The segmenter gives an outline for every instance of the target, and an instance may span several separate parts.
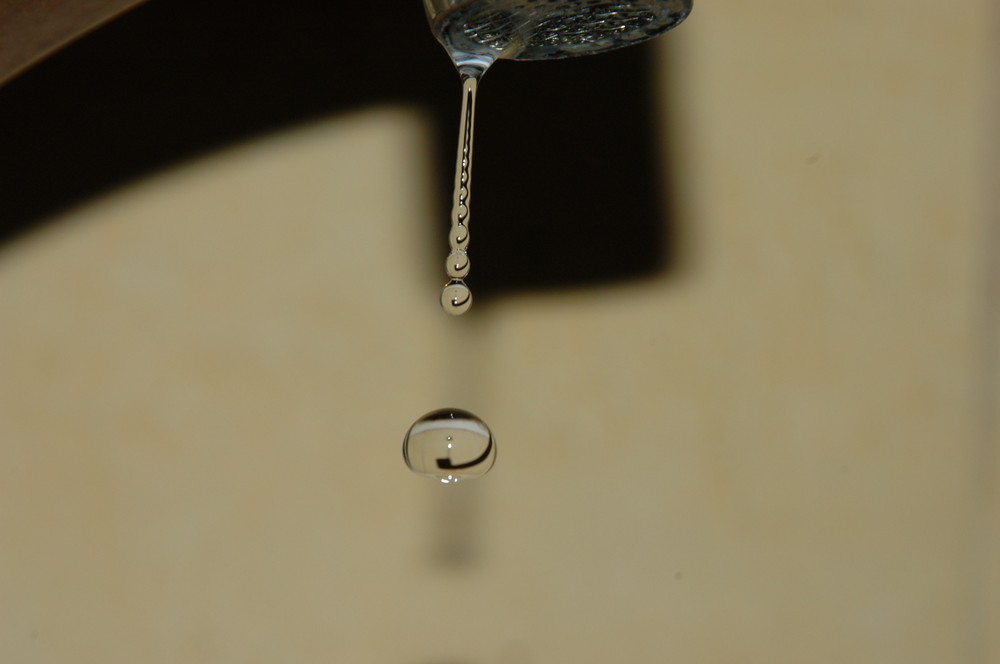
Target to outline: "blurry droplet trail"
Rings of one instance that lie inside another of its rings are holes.
[[[496,60],[547,60],[599,53],[643,42],[678,25],[691,12],[692,0],[423,0],[433,34],[446,50],[458,71],[463,86],[449,243],[451,248],[446,260],[447,280],[440,297],[442,308],[451,315],[463,315],[472,305],[472,293],[465,281],[471,266],[469,255],[471,185],[476,99],[480,79]],[[441,412],[461,412],[484,427],[490,442],[490,453],[495,455],[495,442],[486,425],[469,413],[462,411],[436,411]],[[481,474],[485,473],[493,463],[492,457]],[[408,465],[418,471],[406,456]],[[413,426],[418,426],[427,416]]]

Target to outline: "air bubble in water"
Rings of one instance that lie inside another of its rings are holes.
[[[416,421],[406,434],[403,444],[403,456],[408,467],[416,473],[436,479],[445,484],[450,484],[484,475],[492,468],[496,457],[496,442],[487,424],[468,411],[452,408],[432,411]]]

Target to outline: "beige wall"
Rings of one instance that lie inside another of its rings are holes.
[[[997,212],[997,15],[985,0],[952,4],[905,1],[807,3],[778,0],[764,3],[700,3],[689,22],[663,40],[664,130],[671,134],[682,266],[661,278],[621,286],[509,298],[457,321],[439,312],[426,257],[443,251],[438,238],[424,237],[431,206],[427,120],[408,108],[384,108],[338,117],[216,154],[113,193],[0,250],[0,660],[7,662],[374,662],[528,664],[631,661],[986,664],[1000,658],[998,466]],[[487,419],[500,440],[499,463],[487,478],[453,490],[408,473],[400,457],[401,436],[416,416],[450,402]]]

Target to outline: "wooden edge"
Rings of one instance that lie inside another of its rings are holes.
[[[144,0],[0,0],[0,86],[46,57],[75,40],[141,3]]]

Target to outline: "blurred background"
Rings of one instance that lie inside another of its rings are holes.
[[[53,19],[75,8],[90,26],[135,2],[0,2],[0,275],[0,660],[12,662],[393,662],[419,664],[532,664],[625,661],[987,664],[1000,658],[1000,388],[1000,207],[993,194],[1000,177],[1000,21],[992,3],[919,1],[698,3],[686,23],[655,42],[606,55],[550,63],[497,63],[480,87],[472,209],[473,310],[456,320],[439,309],[460,93],[454,69],[431,35],[418,0],[371,3],[146,1],[27,69],[26,65],[75,34]],[[498,439],[498,464],[482,481],[447,488],[407,471],[399,449],[408,426],[423,413],[446,405],[469,409],[489,423]],[[62,36],[45,43],[16,38],[39,24]]]

